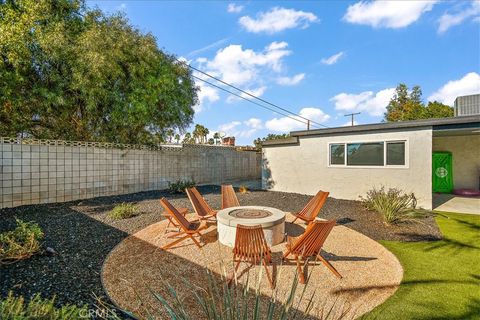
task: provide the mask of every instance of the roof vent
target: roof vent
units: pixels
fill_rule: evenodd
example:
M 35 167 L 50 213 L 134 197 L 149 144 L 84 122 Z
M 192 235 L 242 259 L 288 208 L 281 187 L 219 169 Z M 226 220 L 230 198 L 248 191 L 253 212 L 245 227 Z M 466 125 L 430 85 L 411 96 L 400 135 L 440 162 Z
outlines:
M 476 95 L 461 96 L 456 98 L 454 104 L 455 116 L 463 116 L 476 115 L 480 115 L 480 94 L 474 94 Z

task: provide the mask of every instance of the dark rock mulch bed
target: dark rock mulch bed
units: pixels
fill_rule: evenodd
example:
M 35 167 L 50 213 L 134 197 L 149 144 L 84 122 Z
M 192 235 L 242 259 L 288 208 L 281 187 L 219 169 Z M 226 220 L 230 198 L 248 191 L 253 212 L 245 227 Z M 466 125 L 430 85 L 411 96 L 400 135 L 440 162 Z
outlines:
M 162 197 L 167 197 L 177 207 L 191 207 L 186 195 L 172 195 L 164 191 L 151 191 L 119 196 L 102 197 L 86 200 L 65 203 L 25 206 L 0 210 L 0 232 L 12 229 L 15 224 L 15 217 L 27 221 L 34 221 L 39 224 L 45 234 L 44 248 L 51 247 L 57 254 L 44 253 L 13 264 L 0 266 L 0 294 L 5 297 L 11 289 L 15 295 L 23 295 L 27 298 L 38 292 L 45 298 L 55 296 L 58 304 L 70 303 L 94 305 L 96 296 L 104 300 L 108 300 L 103 291 L 100 279 L 101 268 L 105 258 L 115 245 L 130 234 L 140 230 L 153 223 L 162 219 L 161 214 L 162 210 L 158 200 Z M 377 240 L 426 241 L 440 239 L 441 235 L 433 217 L 424 218 L 418 223 L 405 223 L 387 227 L 376 213 L 366 211 L 359 202 L 329 198 L 321 212 L 320 217 L 337 220 L 337 222 Z M 237 194 L 241 205 L 260 205 L 269 206 L 292 212 L 300 210 L 312 196 L 278 192 L 252 191 L 245 194 Z M 135 203 L 139 206 L 140 215 L 128 219 L 114 221 L 106 215 L 114 206 L 122 202 Z M 199 189 L 213 208 L 220 208 L 220 188 L 216 186 L 204 186 Z

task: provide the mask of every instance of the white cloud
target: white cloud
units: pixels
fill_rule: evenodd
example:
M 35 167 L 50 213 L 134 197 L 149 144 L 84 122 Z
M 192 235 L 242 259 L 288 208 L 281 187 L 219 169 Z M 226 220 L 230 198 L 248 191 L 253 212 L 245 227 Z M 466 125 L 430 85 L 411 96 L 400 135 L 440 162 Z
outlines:
M 277 78 L 277 83 L 281 85 L 287 86 L 291 86 L 299 84 L 305 77 L 305 73 L 301 73 L 288 78 L 287 76 Z
M 127 8 L 127 4 L 126 3 L 122 3 L 116 7 L 117 12 L 118 11 L 122 11 L 125 12 Z
M 265 86 L 260 86 L 260 87 L 243 90 L 246 92 L 239 92 L 239 95 L 244 98 L 251 99 L 253 98 L 249 95 L 252 95 L 258 97 L 260 97 L 266 91 L 267 87 Z M 233 103 L 240 100 L 242 99 L 237 96 L 233 95 L 229 95 L 226 100 L 227 103 Z
M 480 93 L 480 75 L 475 72 L 470 72 L 460 79 L 456 80 L 452 80 L 448 82 L 435 92 L 427 98 L 430 101 L 438 101 L 445 104 L 449 105 L 453 105 L 455 98 L 459 96 Z
M 343 51 L 326 58 L 321 59 L 321 62 L 324 64 L 328 65 L 332 65 L 338 62 L 338 61 L 344 54 L 344 52 Z
M 356 94 L 341 93 L 329 99 L 335 103 L 335 109 L 337 110 L 353 112 L 366 112 L 373 116 L 378 116 L 383 115 L 389 102 L 393 96 L 395 92 L 395 88 L 388 88 L 375 93 L 371 91 L 367 91 Z
M 199 87 L 198 95 L 198 99 L 199 101 L 197 105 L 193 106 L 194 111 L 197 113 L 201 112 L 203 110 L 206 103 L 212 103 L 218 101 L 220 98 L 219 93 L 217 89 L 211 86 L 210 86 L 202 81 L 199 80 L 194 83 Z M 194 75 L 200 78 L 204 78 L 206 77 L 197 72 L 194 72 Z
M 239 121 L 234 121 L 224 124 L 220 125 L 218 128 L 219 131 L 225 132 L 227 136 L 233 136 L 239 138 L 249 138 L 253 136 L 253 134 L 263 127 L 262 121 L 257 118 L 251 118 L 243 122 Z
M 342 125 L 344 127 L 352 126 L 352 124 L 351 120 L 347 122 Z M 353 124 L 355 126 L 359 124 L 356 120 L 355 121 L 354 119 Z
M 268 130 L 279 132 L 289 132 L 295 130 L 300 130 L 308 128 L 305 120 L 297 116 L 292 116 L 292 118 L 288 117 L 274 118 L 270 120 L 266 121 L 265 126 Z M 323 123 L 330 119 L 329 115 L 324 113 L 321 109 L 312 107 L 300 109 L 299 115 L 303 117 L 319 123 Z
M 230 45 L 217 51 L 215 57 L 210 60 L 202 57 L 195 61 L 200 64 L 200 67 L 208 73 L 219 78 L 228 83 L 232 84 L 257 96 L 261 96 L 267 88 L 265 84 L 267 77 L 276 76 L 283 71 L 283 59 L 292 53 L 287 49 L 288 45 L 286 42 L 272 42 L 260 51 L 255 51 L 251 49 L 243 49 L 241 45 Z M 236 100 L 235 96 L 230 96 L 226 102 L 231 102 Z M 248 96 L 242 93 L 242 96 Z
M 187 54 L 189 56 L 197 55 L 198 54 L 209 50 L 214 48 L 218 47 L 230 39 L 228 38 L 224 38 L 214 42 L 203 47 L 192 51 Z M 201 59 L 200 57 L 199 59 Z
M 240 5 L 236 5 L 235 3 L 229 3 L 227 9 L 228 12 L 231 13 L 239 13 L 244 10 L 244 6 Z
M 254 129 L 261 129 L 262 127 L 262 121 L 260 119 L 256 118 L 251 118 L 244 122 L 244 124 Z
M 270 11 L 258 13 L 254 19 L 249 16 L 244 16 L 239 19 L 239 23 L 249 32 L 258 33 L 264 32 L 270 34 L 276 33 L 284 30 L 298 27 L 303 28 L 307 28 L 310 23 L 319 21 L 318 17 L 313 13 L 278 7 L 274 7 Z
M 361 1 L 349 6 L 346 13 L 343 18 L 349 23 L 368 25 L 376 28 L 380 27 L 393 28 L 402 28 L 407 26 L 418 20 L 423 13 L 430 11 L 436 2 L 439 2 L 435 0 L 425 1 L 418 0 L 414 1 L 402 1 L 395 0 L 391 1 Z
M 471 1 L 468 7 L 463 7 L 463 9 L 453 14 L 445 13 L 440 17 L 439 22 L 438 33 L 443 33 L 452 27 L 460 24 L 464 21 L 470 18 L 474 18 L 472 20 L 480 19 L 480 2 L 476 1 Z
M 239 121 L 233 121 L 225 124 L 223 124 L 218 127 L 219 131 L 225 132 L 227 135 L 231 135 L 232 130 L 233 130 L 240 125 L 241 125 L 241 122 Z

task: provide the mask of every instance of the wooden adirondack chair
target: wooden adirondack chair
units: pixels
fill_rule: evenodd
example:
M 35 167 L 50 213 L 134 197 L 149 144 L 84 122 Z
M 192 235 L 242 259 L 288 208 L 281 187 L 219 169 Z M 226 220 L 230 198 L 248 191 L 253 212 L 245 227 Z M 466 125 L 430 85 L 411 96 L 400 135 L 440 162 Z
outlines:
M 215 219 L 217 212 L 216 210 L 212 209 L 200 194 L 196 188 L 192 187 L 193 188 L 186 188 L 186 192 L 189 199 L 197 215 L 200 220 L 204 220 Z
M 221 188 L 221 196 L 222 194 L 221 201 L 221 208 L 224 209 L 226 208 L 240 206 L 239 202 L 237 198 L 234 190 L 232 186 L 233 185 L 222 185 Z
M 173 230 L 177 230 L 177 232 L 179 231 L 181 227 L 176 222 L 173 218 L 172 215 L 166 212 L 161 214 L 161 215 L 169 221 L 165 230 L 165 233 L 169 232 Z M 187 214 L 188 214 L 188 208 L 182 208 L 177 208 L 177 211 L 184 216 Z M 174 226 L 172 227 L 169 226 Z
M 261 262 L 265 268 L 267 277 L 271 287 L 273 290 L 274 286 L 271 275 L 266 264 L 272 264 L 271 251 L 265 239 L 262 226 L 261 225 L 255 226 L 251 226 L 237 225 L 235 243 L 233 251 L 233 261 L 236 265 L 232 276 L 229 282 L 229 285 L 231 283 L 239 266 L 242 261 L 248 263 L 252 266 Z
M 309 223 L 314 220 L 319 214 L 321 209 L 328 198 L 329 192 L 319 191 L 307 204 L 300 212 L 296 213 L 292 213 L 296 218 L 291 222 L 294 223 L 297 219 L 301 219 L 307 223 Z
M 339 272 L 324 258 L 320 254 L 322 247 L 329 234 L 337 222 L 335 220 L 325 221 L 316 220 L 310 223 L 303 234 L 298 237 L 287 237 L 287 242 L 286 246 L 287 248 L 283 256 L 283 260 L 288 260 L 288 256 L 292 254 L 296 260 L 300 283 L 305 283 L 305 278 L 302 265 L 300 262 L 300 258 L 305 259 L 311 257 L 316 257 L 333 273 L 339 278 L 342 278 Z
M 202 221 L 190 222 L 166 199 L 162 198 L 160 201 L 161 204 L 167 212 L 180 228 L 181 229 L 168 237 L 171 238 L 177 236 L 181 237 L 172 242 L 168 244 L 160 247 L 165 250 L 173 246 L 182 241 L 190 238 L 200 249 L 201 246 L 197 239 L 194 238 L 195 235 L 201 236 L 202 234 L 199 232 L 207 228 L 206 223 Z

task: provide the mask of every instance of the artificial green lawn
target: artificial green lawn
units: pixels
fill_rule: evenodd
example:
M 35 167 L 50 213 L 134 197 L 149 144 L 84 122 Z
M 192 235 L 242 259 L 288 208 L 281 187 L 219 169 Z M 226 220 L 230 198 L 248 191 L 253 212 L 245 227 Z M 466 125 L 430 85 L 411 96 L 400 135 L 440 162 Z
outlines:
M 400 287 L 393 296 L 384 303 L 365 316 L 366 319 L 480 319 L 480 216 L 472 215 L 439 212 L 436 218 L 437 223 L 443 235 L 444 240 L 431 242 L 414 242 L 380 241 L 383 245 L 396 255 L 404 269 L 404 276 Z

